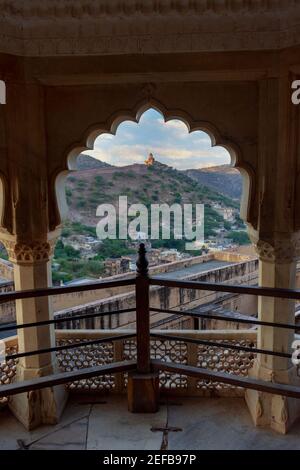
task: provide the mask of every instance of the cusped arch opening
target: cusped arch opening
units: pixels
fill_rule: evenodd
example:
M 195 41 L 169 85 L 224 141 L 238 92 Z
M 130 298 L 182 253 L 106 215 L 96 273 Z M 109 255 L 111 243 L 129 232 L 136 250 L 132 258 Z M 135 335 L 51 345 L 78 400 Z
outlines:
M 7 186 L 5 177 L 0 173 L 0 228 L 6 232 L 7 231 L 7 227 L 5 221 L 5 206 L 6 198 Z M 8 253 L 4 245 L 1 241 L 1 238 L 0 240 L 0 264 L 1 264 L 3 260 L 5 264 L 8 259 Z
M 63 217 L 66 216 L 68 209 L 63 189 L 65 184 L 65 180 L 70 171 L 76 171 L 78 159 L 81 154 L 87 152 L 93 152 L 95 149 L 95 142 L 104 134 L 112 137 L 117 136 L 119 127 L 123 123 L 130 122 L 135 124 L 139 124 L 143 116 L 149 111 L 154 110 L 160 115 L 164 123 L 168 123 L 175 120 L 181 122 L 186 126 L 188 135 L 198 131 L 205 133 L 210 138 L 211 147 L 221 147 L 227 151 L 230 159 L 230 166 L 237 169 L 240 173 L 242 177 L 242 194 L 240 200 L 240 216 L 246 223 L 249 222 L 249 217 L 250 203 L 253 191 L 253 170 L 242 159 L 241 151 L 237 145 L 222 136 L 220 132 L 215 126 L 208 122 L 202 121 L 201 122 L 195 121 L 187 114 L 178 110 L 167 110 L 161 103 L 151 100 L 152 101 L 141 104 L 135 111 L 121 111 L 116 115 L 112 116 L 105 125 L 97 124 L 89 127 L 82 140 L 83 144 L 77 144 L 72 147 L 67 156 L 67 170 L 59 174 L 56 180 L 56 192 L 60 211 Z
M 205 122 L 195 122 L 187 116 L 182 113 L 175 111 L 164 112 L 158 107 L 153 105 L 145 104 L 138 109 L 135 114 L 124 112 L 117 116 L 111 118 L 109 126 L 96 125 L 89 128 L 85 135 L 83 141 L 85 145 L 81 143 L 74 145 L 68 154 L 68 163 L 67 168 L 58 175 L 55 182 L 56 186 L 56 193 L 61 215 L 65 220 L 69 212 L 66 195 L 66 179 L 68 175 L 73 179 L 80 176 L 75 171 L 83 167 L 78 168 L 79 157 L 83 154 L 94 156 L 93 152 L 99 151 L 97 143 L 99 143 L 102 137 L 105 137 L 107 145 L 111 146 L 129 124 L 137 133 L 141 131 L 143 123 L 147 116 L 147 112 L 152 113 L 158 113 L 157 122 L 160 127 L 176 130 L 180 129 L 181 137 L 184 135 L 186 140 L 199 137 L 199 142 L 205 137 L 207 154 L 214 147 L 223 147 L 227 152 L 226 163 L 231 162 L 231 166 L 237 168 L 243 176 L 244 196 L 241 201 L 241 213 L 245 221 L 247 214 L 248 194 L 250 193 L 251 181 L 251 172 L 241 162 L 241 155 L 238 147 L 221 136 L 220 132 L 209 123 Z M 79 203 L 81 208 L 86 207 L 86 202 L 82 198 L 90 195 L 86 192 L 81 194 L 77 193 L 78 187 L 74 182 L 74 185 L 69 185 L 67 191 L 72 192 L 73 199 Z M 201 164 L 201 159 L 197 160 L 197 153 L 190 152 L 183 154 L 185 158 L 180 160 L 186 162 L 186 158 L 192 160 Z M 116 166 L 121 168 L 129 163 L 120 152 Z M 153 145 L 152 141 L 157 142 L 161 137 L 156 133 L 157 129 L 152 130 L 152 140 L 149 150 L 153 150 Z M 103 194 L 109 198 L 110 194 L 106 185 L 106 189 L 101 188 L 102 200 L 96 203 L 98 204 L 110 202 L 103 200 Z M 131 163 L 144 163 L 148 154 L 144 151 L 137 162 L 131 161 Z M 90 172 L 88 178 L 84 177 L 88 187 L 90 183 L 89 178 L 94 179 L 97 172 Z M 243 230 L 244 225 L 237 215 L 232 220 L 241 222 L 235 226 Z M 161 198 L 156 195 L 156 202 L 165 202 Z M 194 202 L 203 202 L 201 198 L 197 201 L 197 193 L 193 200 Z M 158 163 L 169 164 L 158 157 Z M 143 191 L 139 190 L 135 192 L 139 198 Z M 170 166 L 177 168 L 176 159 Z M 106 161 L 102 154 L 97 158 L 103 161 Z M 157 150 L 154 146 L 154 153 L 156 159 L 157 157 Z M 175 189 L 175 184 L 173 191 L 179 193 L 181 189 Z M 179 154 L 182 149 L 178 142 L 176 144 L 179 148 Z M 92 210 L 96 216 L 96 205 Z M 215 163 L 211 156 L 211 166 Z M 153 203 L 151 193 L 149 203 Z M 74 204 L 70 207 L 74 214 Z M 186 196 L 185 193 L 181 202 L 184 202 Z M 226 231 L 230 230 L 228 221 Z M 208 206 L 211 199 L 213 202 L 213 198 L 208 198 Z M 144 127 L 146 128 L 149 123 L 145 122 Z M 144 164 L 142 170 L 147 170 Z M 183 139 L 183 147 L 186 141 Z M 108 183 L 102 179 L 102 183 Z M 147 191 L 145 191 L 145 196 L 147 196 Z M 104 175 L 104 179 L 108 178 Z M 116 185 L 114 189 L 118 189 Z M 81 199 L 79 202 L 79 195 Z
M 0 225 L 3 226 L 4 213 L 5 203 L 5 180 L 2 174 L 0 172 Z

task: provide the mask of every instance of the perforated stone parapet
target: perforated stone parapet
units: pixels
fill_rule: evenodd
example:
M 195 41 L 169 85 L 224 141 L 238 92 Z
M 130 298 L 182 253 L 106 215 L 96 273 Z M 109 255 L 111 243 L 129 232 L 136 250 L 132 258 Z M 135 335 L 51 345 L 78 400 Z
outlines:
M 211 346 L 198 346 L 198 367 L 211 370 L 217 372 L 223 372 L 236 375 L 247 376 L 250 369 L 253 365 L 256 354 L 249 352 L 241 351 L 234 349 L 230 349 L 230 344 L 243 347 L 254 347 L 254 343 L 248 340 L 222 340 L 217 342 L 228 343 L 228 349 L 224 349 L 223 347 Z M 219 395 L 242 394 L 245 392 L 240 388 L 232 385 L 222 383 L 203 380 L 198 380 L 196 386 L 199 391 L 206 395 L 214 392 Z
M 83 346 L 77 348 L 62 350 L 57 353 L 58 365 L 65 372 L 67 372 L 84 368 L 108 364 L 114 362 L 114 351 L 112 342 L 108 342 L 106 343 Z M 88 392 L 97 390 L 110 391 L 114 389 L 115 385 L 115 376 L 107 373 L 106 375 L 83 380 L 79 381 L 75 381 L 67 385 L 68 389 L 73 391 Z M 84 340 L 75 338 L 73 339 L 62 339 L 57 341 L 57 345 L 62 346 L 81 342 Z
M 247 376 L 249 371 L 253 364 L 255 357 L 254 353 L 231 349 L 230 345 L 245 347 L 255 347 L 255 343 L 248 339 L 235 340 L 231 339 L 217 339 L 213 342 L 228 344 L 228 348 L 216 346 L 209 346 L 198 344 L 191 344 L 196 360 L 195 365 L 201 368 L 243 376 Z M 113 363 L 119 360 L 136 360 L 136 339 L 125 339 L 120 342 L 121 352 L 120 357 L 116 357 L 115 343 L 111 342 L 83 346 L 62 350 L 57 352 L 58 367 L 65 372 Z M 160 372 L 160 385 L 162 390 L 184 394 L 207 396 L 242 396 L 245 391 L 240 388 L 222 383 L 202 380 L 194 380 L 190 381 L 188 376 L 166 372 Z M 191 355 L 191 345 L 187 342 L 174 338 L 174 340 L 151 339 L 151 358 L 181 364 L 190 364 L 192 360 Z M 127 374 L 122 374 L 120 390 L 117 386 L 117 379 L 115 375 L 107 374 L 106 375 L 69 383 L 67 387 L 71 392 L 119 392 L 126 390 L 127 380 Z M 18 360 L 11 360 L 0 366 L 0 385 L 11 383 L 15 375 Z M 57 340 L 57 346 L 72 345 L 80 342 L 92 340 L 87 334 L 86 338 L 61 338 Z M 17 344 L 7 348 L 6 355 L 18 352 Z M 0 402 L 6 403 L 8 399 L 4 398 Z
M 0 362 L 0 386 L 2 385 L 6 385 L 11 383 L 16 374 L 18 359 L 10 359 L 5 362 L 1 364 Z M 18 349 L 17 345 L 13 346 L 11 346 L 6 348 L 6 355 L 11 355 L 17 353 Z M 8 399 L 7 397 L 2 397 L 4 398 L 0 398 L 0 404 L 3 403 L 1 404 L 7 403 Z

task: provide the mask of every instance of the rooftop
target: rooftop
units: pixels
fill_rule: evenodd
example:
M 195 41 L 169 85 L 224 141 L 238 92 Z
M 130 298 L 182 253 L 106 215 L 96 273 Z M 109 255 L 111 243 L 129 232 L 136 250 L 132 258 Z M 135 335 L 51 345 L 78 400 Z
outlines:
M 223 268 L 231 265 L 238 264 L 234 262 L 216 260 L 212 260 L 214 261 L 209 261 L 184 267 L 180 269 L 176 269 L 172 271 L 164 273 L 159 273 L 159 277 L 164 278 L 180 279 L 194 275 L 202 273 L 215 269 Z
M 59 424 L 52 426 L 42 426 L 28 433 L 24 428 L 8 411 L 4 410 L 0 413 L 0 449 L 59 450 L 141 450 L 235 450 L 252 449 L 281 450 L 300 449 L 300 422 L 293 427 L 287 435 L 280 435 L 268 429 L 254 428 L 243 398 L 181 398 L 162 404 L 157 414 L 133 414 L 128 412 L 126 397 L 98 396 L 93 399 L 91 395 L 84 398 L 74 398 L 69 403 Z
M 70 286 L 83 285 L 89 283 L 91 283 L 97 281 L 97 279 L 87 278 L 78 278 L 64 283 L 65 286 Z

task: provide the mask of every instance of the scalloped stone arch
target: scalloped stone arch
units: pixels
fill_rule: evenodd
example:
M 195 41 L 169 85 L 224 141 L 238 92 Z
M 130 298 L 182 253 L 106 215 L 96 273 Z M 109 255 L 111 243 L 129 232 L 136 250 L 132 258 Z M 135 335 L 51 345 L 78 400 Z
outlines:
M 5 209 L 5 202 L 6 198 L 5 191 L 5 180 L 2 174 L 0 172 L 0 225 L 3 226 Z
M 8 204 L 9 191 L 9 187 L 6 176 L 0 171 L 0 231 L 5 232 L 12 233 L 13 227 L 11 212 L 10 208 Z
M 65 167 L 56 173 L 54 180 L 55 190 L 59 212 L 62 218 L 66 216 L 68 209 L 64 189 L 65 179 L 69 172 L 77 170 L 77 157 L 84 151 L 93 149 L 96 138 L 105 133 L 115 135 L 120 124 L 125 121 L 130 121 L 138 124 L 142 115 L 148 110 L 153 109 L 160 113 L 166 122 L 176 119 L 182 121 L 186 126 L 189 133 L 196 131 L 202 131 L 209 135 L 212 147 L 217 146 L 221 146 L 227 150 L 231 158 L 231 165 L 239 170 L 243 179 L 243 189 L 240 209 L 241 217 L 245 222 L 250 223 L 250 217 L 249 217 L 251 202 L 254 192 L 254 172 L 248 163 L 244 162 L 242 158 L 242 153 L 238 145 L 234 142 L 223 137 L 219 129 L 211 123 L 206 121 L 196 121 L 187 113 L 178 109 L 168 109 L 161 103 L 153 99 L 149 99 L 138 103 L 133 109 L 122 109 L 113 114 L 104 122 L 100 123 L 96 123 L 88 127 L 79 141 L 70 146 L 65 155 Z

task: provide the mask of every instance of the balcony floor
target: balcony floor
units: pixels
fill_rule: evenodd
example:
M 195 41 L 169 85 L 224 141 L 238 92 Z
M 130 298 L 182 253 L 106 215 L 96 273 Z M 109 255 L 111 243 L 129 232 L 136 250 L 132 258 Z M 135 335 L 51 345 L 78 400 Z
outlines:
M 252 423 L 243 399 L 235 398 L 178 398 L 163 404 L 157 414 L 132 414 L 127 411 L 126 397 L 97 397 L 97 401 L 88 395 L 84 400 L 80 398 L 70 401 L 59 424 L 54 426 L 43 426 L 32 432 L 27 432 L 23 427 L 10 413 L 7 409 L 0 411 L 0 449 L 49 449 L 82 450 L 86 449 L 109 450 L 194 450 L 235 449 L 276 449 L 283 450 L 300 449 L 300 421 L 295 425 L 288 435 L 280 435 L 267 429 L 255 428 Z M 162 432 L 168 426 L 169 431 Z

